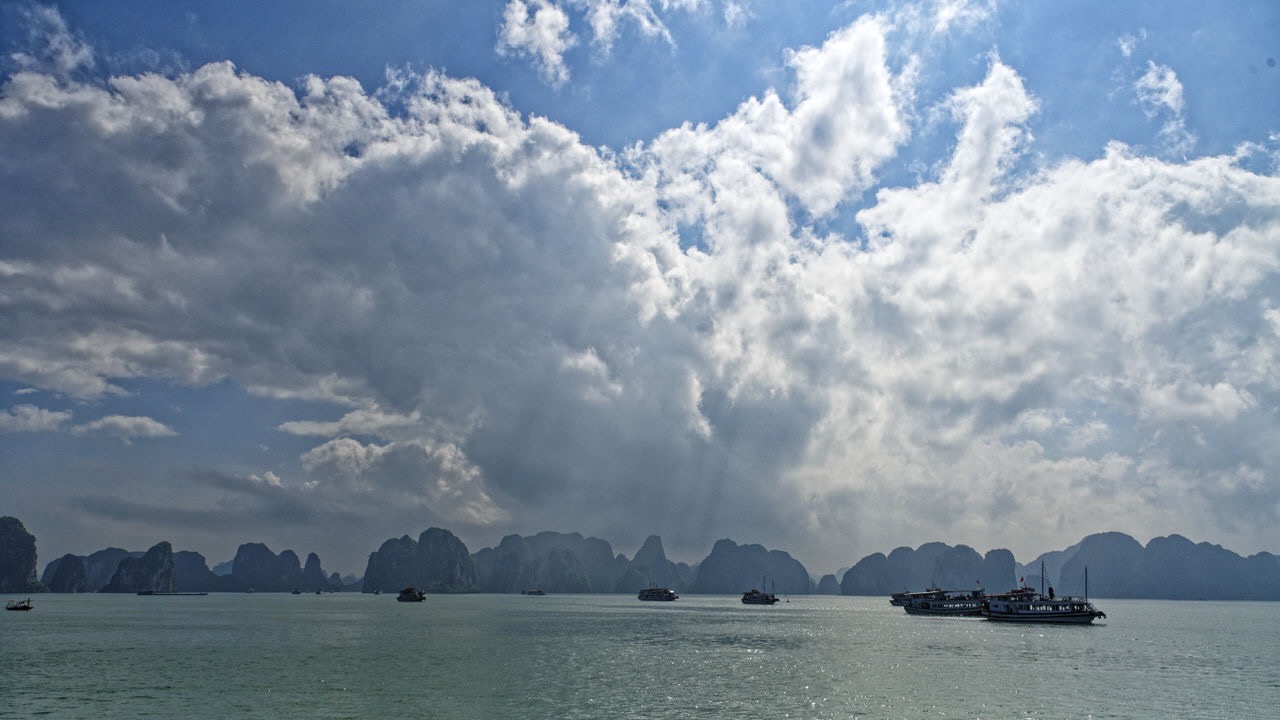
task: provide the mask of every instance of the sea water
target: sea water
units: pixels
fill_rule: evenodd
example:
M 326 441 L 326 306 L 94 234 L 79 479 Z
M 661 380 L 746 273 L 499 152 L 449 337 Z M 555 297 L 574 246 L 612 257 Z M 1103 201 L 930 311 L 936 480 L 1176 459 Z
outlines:
M 35 611 L 0 615 L 0 718 L 997 718 L 1280 718 L 1280 603 L 1094 600 L 1109 617 L 1088 627 L 993 623 L 978 618 L 910 617 L 883 598 L 793 596 L 774 606 L 744 606 L 736 596 L 684 596 L 674 602 L 642 602 L 624 595 L 430 595 L 423 603 L 400 603 L 387 594 L 256 594 L 193 596 L 35 595 Z

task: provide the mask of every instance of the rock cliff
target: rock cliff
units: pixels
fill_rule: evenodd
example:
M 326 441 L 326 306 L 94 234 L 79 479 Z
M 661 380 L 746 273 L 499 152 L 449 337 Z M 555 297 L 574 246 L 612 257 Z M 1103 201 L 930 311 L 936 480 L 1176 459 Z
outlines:
M 67 554 L 49 564 L 41 580 L 53 593 L 78 593 L 89 592 L 84 558 L 71 554 Z
M 310 580 L 304 580 L 304 572 L 297 554 L 292 550 L 284 550 L 278 556 L 263 543 L 247 543 L 239 546 L 231 565 L 231 573 L 222 578 L 223 588 L 229 591 L 242 592 L 252 590 L 256 592 L 289 592 L 295 589 L 305 589 L 310 591 L 330 589 L 320 566 L 319 558 L 312 553 L 308 558 Z
M 754 588 L 781 594 L 803 595 L 812 593 L 810 576 L 803 565 L 785 552 L 777 550 L 770 551 L 758 544 L 740 546 L 727 538 L 716 542 L 710 554 L 699 566 L 696 579 L 689 592 L 708 594 L 736 594 Z M 769 587 L 762 587 L 762 583 L 767 583 Z
M 991 592 L 1007 590 L 1016 584 L 1015 562 L 1011 552 L 1003 549 L 992 550 L 982 557 L 974 549 L 964 545 L 952 547 L 940 542 L 925 543 L 915 550 L 908 547 L 895 548 L 888 556 L 878 553 L 865 557 L 846 572 L 840 584 L 842 595 L 884 595 L 905 590 L 920 590 L 934 586 L 957 590 L 968 590 L 979 586 Z
M 370 555 L 362 585 L 363 592 L 395 592 L 408 585 L 432 593 L 455 592 L 475 592 L 477 588 L 473 560 L 465 545 L 449 531 L 438 528 L 429 528 L 415 541 L 407 535 L 385 541 L 379 549 Z
M 158 543 L 147 551 L 141 558 L 127 557 L 121 560 L 115 573 L 107 584 L 100 592 L 109 593 L 118 593 L 150 591 L 155 592 L 174 592 L 178 590 L 174 568 L 173 550 L 170 543 L 166 541 Z
M 621 576 L 614 583 L 613 591 L 623 593 L 635 593 L 646 587 L 664 587 L 680 590 L 688 589 L 692 583 L 693 573 L 687 564 L 673 562 L 666 557 L 661 539 L 654 534 L 646 539 Z
M 609 542 L 593 537 L 585 538 L 579 533 L 544 532 L 533 536 L 508 535 L 494 548 L 485 548 L 474 554 L 476 584 L 481 592 L 514 593 L 538 586 L 548 592 L 613 592 L 619 578 L 630 565 L 622 556 L 615 557 Z
M 43 591 L 46 587 L 37 580 L 36 573 L 37 560 L 36 539 L 25 527 L 19 519 L 9 516 L 0 517 L 0 593 L 26 593 Z
M 1055 578 L 1050 573 L 1050 581 L 1057 580 L 1056 588 L 1059 593 L 1078 595 L 1084 594 L 1085 569 L 1088 569 L 1088 594 L 1097 597 L 1224 600 L 1280 600 L 1280 559 L 1269 553 L 1260 553 L 1246 558 L 1219 546 L 1205 542 L 1195 543 L 1179 535 L 1153 538 L 1144 548 L 1133 538 L 1122 533 L 1103 533 L 1085 538 L 1075 553 L 1063 563 L 1060 576 Z
M 202 554 L 190 551 L 179 551 L 174 554 L 175 575 L 177 587 L 184 592 L 216 592 L 224 589 L 223 579 L 212 572 L 209 568 L 206 560 Z

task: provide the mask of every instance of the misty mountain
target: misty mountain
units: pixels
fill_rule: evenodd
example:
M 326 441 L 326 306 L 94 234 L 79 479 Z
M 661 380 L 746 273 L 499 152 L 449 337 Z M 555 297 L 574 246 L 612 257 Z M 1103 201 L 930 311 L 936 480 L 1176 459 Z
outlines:
M 839 582 L 834 574 L 828 574 L 821 577 L 816 586 L 815 594 L 822 595 L 841 595 Z
M 808 572 L 801 563 L 785 552 L 777 550 L 770 551 L 758 544 L 738 545 L 730 539 L 721 539 L 715 543 L 710 554 L 699 566 L 697 576 L 689 592 L 712 594 L 737 594 L 753 588 L 786 594 L 805 595 L 812 592 L 811 582 Z M 762 587 L 763 582 L 769 582 L 769 587 Z
M 561 533 L 548 531 L 532 536 L 507 535 L 496 548 L 484 548 L 472 556 L 475 563 L 477 584 L 481 592 L 511 593 L 537 587 L 549 592 L 613 592 L 615 583 L 628 568 L 628 562 L 621 556 L 615 557 L 610 543 L 598 538 L 585 538 L 579 533 Z
M 990 592 L 1014 587 L 1022 576 L 1030 586 L 1039 587 L 1040 562 L 1044 562 L 1045 582 L 1064 595 L 1084 595 L 1087 569 L 1089 596 L 1118 598 L 1280 600 L 1280 558 L 1266 551 L 1247 557 L 1207 542 L 1195 543 L 1177 534 L 1153 539 L 1145 546 L 1122 532 L 1096 533 L 1067 548 L 1045 553 L 1028 565 L 1019 565 L 1007 549 L 989 550 L 984 556 L 968 546 L 932 542 L 864 556 L 837 580 L 833 575 L 823 576 L 816 586 L 803 566 L 786 552 L 720 539 L 703 561 L 693 566 L 668 560 L 658 535 L 648 537 L 632 559 L 614 553 L 608 541 L 575 533 L 544 532 L 531 536 L 508 535 L 495 547 L 472 553 L 450 531 L 431 527 L 415 541 L 407 536 L 387 541 L 371 555 L 363 580 L 346 583 L 335 574 L 326 577 L 317 554 L 308 554 L 305 566 L 291 549 L 277 555 L 261 543 L 242 544 L 224 577 L 211 570 L 201 554 L 188 551 L 174 552 L 166 541 L 143 553 L 109 547 L 85 557 L 67 554 L 50 562 L 37 582 L 35 539 L 15 517 L 0 517 L 0 592 L 83 592 L 175 589 L 181 591 L 271 591 L 356 589 L 394 591 L 409 584 L 435 592 L 518 592 L 535 586 L 551 592 L 633 592 L 650 585 L 673 587 L 689 593 L 737 593 L 764 582 L 786 594 L 884 595 L 936 585 L 951 589 L 968 589 L 979 583 Z
M 694 570 L 684 563 L 675 563 L 667 558 L 660 538 L 656 535 L 649 535 L 630 562 L 626 570 L 616 580 L 613 587 L 613 592 L 626 593 L 636 593 L 646 587 L 665 587 L 675 589 L 691 587 Z
M 1064 563 L 1058 585 L 1065 594 L 1083 594 L 1085 569 L 1088 569 L 1089 596 L 1132 598 L 1246 600 L 1280 600 L 1280 558 L 1265 551 L 1245 558 L 1220 546 L 1205 542 L 1195 543 L 1179 535 L 1153 538 L 1144 548 L 1135 539 L 1121 533 L 1106 533 L 1090 536 L 1082 541 L 1077 552 Z
M 1014 557 L 1010 551 L 1002 549 L 990 551 L 983 557 L 972 548 L 962 545 L 953 547 L 940 542 L 930 542 L 914 550 L 908 547 L 895 548 L 887 557 L 879 552 L 865 557 L 846 572 L 840 584 L 842 595 L 883 595 L 910 589 L 918 590 L 936 586 L 951 589 L 971 589 L 980 585 L 985 588 L 1002 590 L 1014 586 L 1016 581 Z
M 935 585 L 950 589 L 968 589 L 977 578 L 989 592 L 1015 587 L 1021 576 L 1029 586 L 1040 588 L 1040 561 L 1044 562 L 1045 583 L 1063 595 L 1084 595 L 1087 569 L 1089 597 L 1172 599 L 1280 600 L 1280 558 L 1265 552 L 1245 558 L 1220 546 L 1207 543 L 1194 543 L 1179 535 L 1154 538 L 1145 547 L 1130 536 L 1116 531 L 1091 535 L 1064 550 L 1046 553 L 1028 565 L 1016 565 L 1008 550 L 992 550 L 978 563 L 976 552 L 964 546 L 950 547 L 942 543 L 928 543 L 915 549 L 897 548 L 887 556 L 877 553 L 865 557 L 846 573 L 840 585 L 844 595 L 885 595 L 906 589 L 919 590 Z
M 474 563 L 465 545 L 449 531 L 438 528 L 430 528 L 421 534 L 416 542 L 407 535 L 385 541 L 378 550 L 370 554 L 362 585 L 363 592 L 395 592 L 409 585 L 430 592 L 475 592 L 477 588 Z

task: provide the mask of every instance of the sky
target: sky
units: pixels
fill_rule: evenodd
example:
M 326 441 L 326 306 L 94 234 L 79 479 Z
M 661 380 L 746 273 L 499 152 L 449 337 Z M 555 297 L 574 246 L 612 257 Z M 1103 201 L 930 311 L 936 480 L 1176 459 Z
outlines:
M 551 530 L 603 537 L 628 557 L 656 533 L 673 559 L 697 563 L 720 537 L 787 551 L 819 576 L 878 552 L 935 541 L 1012 550 L 1020 562 L 1112 529 L 1144 541 L 1174 533 L 1242 553 L 1280 552 L 1280 137 L 1280 3 L 1149 2 L 630 0 L 77 2 L 0 4 L 0 514 L 18 516 L 37 538 L 41 563 L 110 546 L 142 551 L 163 539 L 222 563 L 245 541 L 319 555 L 327 571 L 358 574 L 383 540 L 444 526 L 475 551 L 509 535 Z

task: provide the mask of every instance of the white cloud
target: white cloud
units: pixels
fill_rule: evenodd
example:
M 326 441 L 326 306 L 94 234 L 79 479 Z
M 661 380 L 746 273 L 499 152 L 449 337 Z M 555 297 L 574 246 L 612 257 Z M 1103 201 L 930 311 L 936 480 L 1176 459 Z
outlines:
M 674 44 L 669 31 L 660 15 L 675 9 L 690 10 L 701 4 L 698 0 L 661 0 L 657 9 L 649 0 L 567 0 L 567 3 L 585 13 L 585 18 L 592 30 L 592 43 L 607 53 L 620 32 L 619 26 L 623 23 L 631 24 L 642 36 L 662 38 L 667 44 Z
M 505 8 L 499 34 L 498 51 L 530 57 L 547 82 L 555 86 L 561 85 L 569 79 L 569 72 L 564 59 L 564 52 L 576 44 L 576 39 L 569 30 L 569 18 L 560 6 L 547 0 L 510 0 Z
M 281 424 L 278 428 L 284 432 L 297 435 L 335 436 L 352 434 L 381 435 L 385 432 L 397 428 L 411 427 L 420 423 L 421 417 L 418 411 L 405 415 L 382 412 L 375 408 L 366 408 L 349 412 L 336 422 L 292 421 Z
M 1137 34 L 1124 34 L 1117 40 L 1117 44 L 1124 58 L 1130 58 L 1139 45 L 1147 40 L 1147 33 L 1145 29 L 1140 29 Z
M 101 434 L 116 437 L 128 444 L 135 438 L 145 438 L 172 437 L 179 434 L 163 423 L 147 417 L 109 415 L 90 422 L 72 427 L 72 432 L 76 434 Z
M 1184 105 L 1183 88 L 1172 68 L 1148 61 L 1147 71 L 1135 84 L 1135 88 L 1146 112 L 1151 118 L 1162 112 L 1169 112 L 1179 116 L 1182 112 Z
M 60 430 L 72 418 L 72 413 L 68 411 L 51 411 L 28 404 L 19 404 L 8 410 L 0 411 L 0 432 L 35 432 Z
M 549 84 L 558 88 L 569 80 L 571 74 L 565 54 L 578 45 L 578 36 L 570 26 L 584 22 L 589 30 L 590 43 L 603 59 L 608 57 L 615 43 L 624 33 L 633 32 L 644 38 L 656 38 L 672 49 L 676 44 L 667 21 L 674 13 L 701 13 L 713 3 L 706 0 L 526 0 L 508 0 L 499 29 L 498 52 L 529 59 Z M 721 14 L 727 27 L 739 26 L 750 15 L 749 4 L 725 0 Z
M 380 508 L 414 509 L 457 525 L 460 530 L 488 526 L 509 519 L 508 513 L 494 502 L 485 490 L 479 471 L 457 446 L 421 441 L 383 445 L 364 445 L 347 437 L 328 442 L 307 452 L 302 459 L 309 478 L 303 487 L 305 492 L 328 497 L 337 502 Z
M 1173 68 L 1148 61 L 1147 71 L 1135 82 L 1134 87 L 1143 110 L 1149 118 L 1165 117 L 1159 134 L 1162 145 L 1167 151 L 1177 156 L 1183 156 L 1192 150 L 1195 144 L 1195 136 L 1186 129 L 1183 112 L 1185 103 L 1182 85 Z
M 796 72 L 795 102 L 790 109 L 774 91 L 758 99 L 753 97 L 713 128 L 685 126 L 657 138 L 651 149 L 667 199 L 687 214 L 681 219 L 686 221 L 712 210 L 704 204 L 722 196 L 713 189 L 717 182 L 749 182 L 742 173 L 760 173 L 786 195 L 796 198 L 808 211 L 821 216 L 830 212 L 849 195 L 872 185 L 876 168 L 893 154 L 908 133 L 892 78 L 885 64 L 884 30 L 876 19 L 865 18 L 831 36 L 821 48 L 804 48 L 792 54 L 788 63 Z
M 1275 487 L 1280 293 L 1280 182 L 1233 156 L 1170 161 L 1116 143 L 1094 160 L 1069 160 L 1021 172 L 1039 102 L 1016 68 L 993 57 L 983 78 L 949 94 L 955 141 L 935 180 L 887 189 L 877 175 L 910 136 L 910 80 L 889 70 L 883 21 L 867 17 L 790 56 L 795 88 L 751 99 L 716 124 L 678 127 L 619 159 L 583 145 L 571 130 L 543 119 L 524 120 L 481 83 L 432 73 L 399 77 L 400 116 L 350 80 L 306 78 L 297 92 L 219 63 L 172 77 L 119 77 L 106 86 L 54 79 L 33 69 L 13 75 L 0 96 L 0 278 L 0 372 L 8 381 L 97 401 L 147 377 L 196 388 L 225 377 L 263 397 L 332 401 L 340 420 L 271 422 L 283 432 L 320 438 L 293 473 L 266 469 L 209 480 L 248 507 L 307 521 L 384 528 L 390 514 L 410 531 L 432 521 L 490 542 L 498 532 L 567 527 L 629 545 L 656 531 L 684 558 L 724 535 L 793 550 L 816 570 L 924 537 L 989 547 L 1017 537 L 1019 554 L 1060 546 L 1096 529 L 1165 534 L 1179 516 L 1214 524 L 1218 509 L 1249 508 L 1234 532 L 1260 538 L 1277 518 L 1257 499 Z M 77 430 L 156 438 L 175 431 L 149 418 L 109 416 Z M 2 418 L 11 425 L 70 422 L 13 407 Z M 1156 73 L 1151 101 L 1173 113 L 1172 85 Z M 854 226 L 838 219 L 852 197 L 864 203 Z
M 70 30 L 61 14 L 54 8 L 34 4 L 22 9 L 21 13 L 28 25 L 33 47 L 32 52 L 15 52 L 9 57 L 20 67 L 31 70 L 47 70 L 59 76 L 66 76 L 78 70 L 93 68 L 94 64 L 92 47 Z

